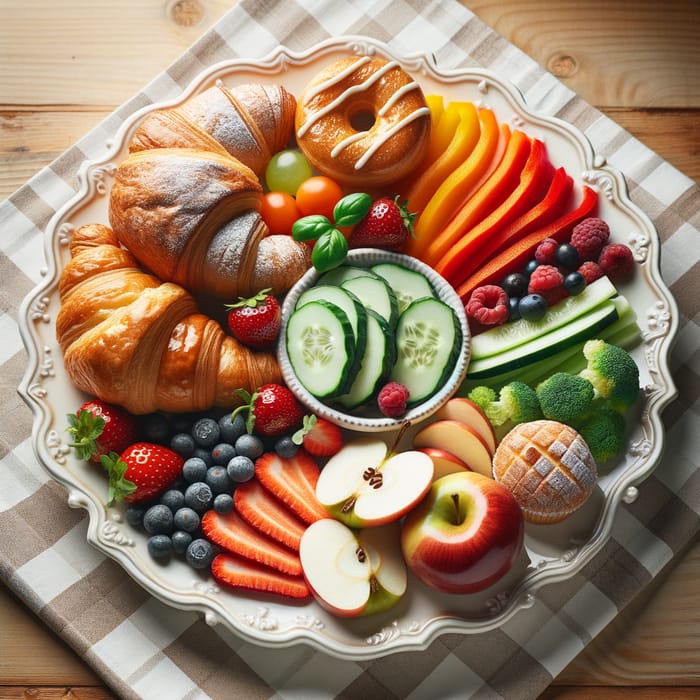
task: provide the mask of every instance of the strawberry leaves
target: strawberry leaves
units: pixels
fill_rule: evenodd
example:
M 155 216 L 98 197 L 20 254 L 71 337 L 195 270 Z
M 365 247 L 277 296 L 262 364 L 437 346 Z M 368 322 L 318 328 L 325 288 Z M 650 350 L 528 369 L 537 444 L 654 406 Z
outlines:
M 75 414 L 68 414 L 67 418 L 69 425 L 66 431 L 72 436 L 72 441 L 69 446 L 74 448 L 79 458 L 85 460 L 90 460 L 100 451 L 97 443 L 98 439 L 102 434 L 106 423 L 105 419 L 101 415 L 97 415 L 87 410 L 82 409 Z
M 128 496 L 132 495 L 137 489 L 137 486 L 125 476 L 128 469 L 128 465 L 120 457 L 117 453 L 112 452 L 107 455 L 101 455 L 101 462 L 108 476 L 108 492 L 106 505 L 111 506 L 116 502 L 122 501 Z
M 335 206 L 333 212 L 333 222 L 326 216 L 314 214 L 303 217 L 297 220 L 292 227 L 292 237 L 298 241 L 316 241 L 312 250 L 312 264 L 320 272 L 325 272 L 343 263 L 347 255 L 348 245 L 345 235 L 340 231 L 339 227 L 351 226 L 362 220 L 368 213 L 372 204 L 372 199 L 370 195 L 365 193 L 354 193 L 341 198 Z

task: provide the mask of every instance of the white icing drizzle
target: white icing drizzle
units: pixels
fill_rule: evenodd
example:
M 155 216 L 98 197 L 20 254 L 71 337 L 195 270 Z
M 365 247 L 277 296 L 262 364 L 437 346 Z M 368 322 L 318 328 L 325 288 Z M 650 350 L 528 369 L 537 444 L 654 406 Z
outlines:
M 382 147 L 389 138 L 402 129 L 406 125 L 424 115 L 430 115 L 430 110 L 426 107 L 416 110 L 402 120 L 398 122 L 390 129 L 383 133 L 380 137 L 376 138 L 372 145 L 355 164 L 355 170 L 360 170 L 377 150 Z
M 362 83 L 349 87 L 327 105 L 323 108 L 308 116 L 307 120 L 302 124 L 298 131 L 298 136 L 302 137 L 314 123 L 334 110 L 353 94 L 367 90 L 372 85 L 376 82 L 387 72 L 399 64 L 395 61 L 389 61 L 376 72 Z M 344 71 L 322 83 L 323 89 L 332 86 L 346 77 L 347 71 Z M 353 68 L 360 62 L 358 61 L 350 67 Z M 320 86 L 318 86 L 314 89 L 317 91 Z
M 378 116 L 383 116 L 407 93 L 419 87 L 418 83 L 414 81 L 406 84 L 397 90 L 391 97 L 378 111 Z
M 356 132 L 350 135 L 336 144 L 330 153 L 331 158 L 335 158 L 343 149 L 347 147 L 353 143 L 362 139 L 366 137 L 367 132 Z
M 344 70 L 328 79 L 309 89 L 304 98 L 309 101 L 325 90 L 343 80 L 354 72 L 358 68 L 372 60 L 369 56 L 365 56 L 357 59 L 357 60 Z

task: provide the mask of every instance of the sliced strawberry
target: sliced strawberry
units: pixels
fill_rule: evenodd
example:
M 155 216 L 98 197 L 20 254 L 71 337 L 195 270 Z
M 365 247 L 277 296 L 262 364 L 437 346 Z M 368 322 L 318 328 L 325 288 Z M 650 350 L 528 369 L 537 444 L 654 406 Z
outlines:
M 325 419 L 312 415 L 306 415 L 303 420 L 303 427 L 294 434 L 292 439 L 295 444 L 302 445 L 312 455 L 320 457 L 332 456 L 338 452 L 343 444 L 342 434 L 338 426 Z
M 225 514 L 220 514 L 213 510 L 209 510 L 202 516 L 201 523 L 202 530 L 206 537 L 216 544 L 228 551 L 290 575 L 301 575 L 302 571 L 300 561 L 297 554 L 268 537 L 244 521 L 235 509 Z
M 303 577 L 299 576 L 290 576 L 240 557 L 230 554 L 224 553 L 216 556 L 212 563 L 211 570 L 214 577 L 221 584 L 235 588 L 275 594 L 300 599 L 309 597 L 311 593 Z
M 308 524 L 329 516 L 324 507 L 318 502 L 315 492 L 316 484 L 320 474 L 320 470 L 314 459 L 304 450 L 300 449 L 293 458 L 283 458 L 273 452 L 264 453 L 256 462 L 255 467 L 256 475 L 262 485 L 275 496 L 288 506 L 298 517 Z
M 267 490 L 255 478 L 247 482 L 238 485 L 234 492 L 234 506 L 239 515 L 249 524 L 280 543 L 298 552 L 301 537 L 307 527 L 291 512 L 289 508 Z

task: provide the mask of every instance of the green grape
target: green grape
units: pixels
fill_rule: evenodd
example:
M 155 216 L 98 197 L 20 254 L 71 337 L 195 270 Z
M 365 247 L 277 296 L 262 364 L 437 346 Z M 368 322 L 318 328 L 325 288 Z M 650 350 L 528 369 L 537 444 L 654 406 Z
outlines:
M 269 191 L 282 191 L 294 196 L 300 184 L 313 175 L 311 167 L 305 157 L 298 149 L 288 149 L 276 153 L 269 162 L 265 172 L 265 180 Z

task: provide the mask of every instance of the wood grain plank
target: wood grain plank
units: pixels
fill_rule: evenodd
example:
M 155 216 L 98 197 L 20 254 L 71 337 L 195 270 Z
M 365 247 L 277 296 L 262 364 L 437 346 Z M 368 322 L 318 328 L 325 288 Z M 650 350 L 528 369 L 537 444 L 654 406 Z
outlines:
M 700 4 L 695 0 L 639 0 L 633 3 L 622 0 L 559 0 L 555 3 L 545 0 L 521 0 L 507 4 L 496 0 L 473 0 L 465 4 L 488 24 L 558 77 L 586 100 L 598 106 L 688 108 L 700 108 Z

